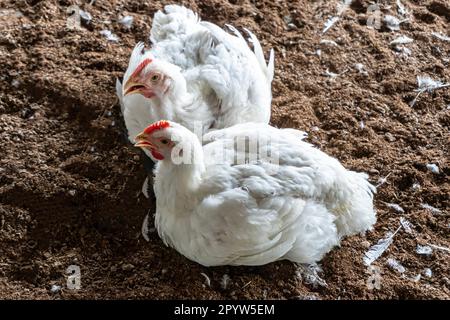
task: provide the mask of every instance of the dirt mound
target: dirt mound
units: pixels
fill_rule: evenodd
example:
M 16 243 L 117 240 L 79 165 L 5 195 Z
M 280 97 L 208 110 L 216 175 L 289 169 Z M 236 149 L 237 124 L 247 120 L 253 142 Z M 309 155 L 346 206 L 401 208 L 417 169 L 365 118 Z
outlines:
M 295 127 L 308 132 L 310 142 L 342 161 L 347 168 L 368 172 L 373 183 L 388 175 L 387 182 L 379 186 L 376 202 L 378 221 L 373 232 L 348 238 L 321 262 L 323 273 L 319 274 L 328 285 L 315 285 L 296 276 L 296 266 L 286 261 L 259 267 L 204 268 L 187 260 L 171 249 L 165 247 L 154 231 L 148 243 L 141 237 L 141 224 L 148 211 L 155 208 L 139 192 L 145 176 L 140 153 L 127 143 L 115 92 L 115 79 L 122 76 L 135 42 L 148 39 L 152 15 L 168 1 L 95 1 L 93 6 L 80 1 L 20 1 L 4 0 L 0 13 L 0 140 L 0 298 L 307 298 L 311 299 L 386 298 L 450 298 L 449 251 L 434 248 L 432 255 L 420 255 L 415 252 L 418 244 L 450 248 L 448 210 L 450 202 L 449 163 L 450 89 L 422 93 L 411 108 L 417 93 L 416 75 L 429 75 L 434 79 L 450 82 L 450 42 L 443 37 L 449 26 L 450 8 L 446 1 L 402 1 L 408 11 L 396 32 L 390 31 L 381 19 L 379 28 L 369 28 L 366 23 L 371 17 L 368 1 L 354 0 L 350 7 L 338 7 L 338 1 L 190 1 L 184 2 L 203 18 L 221 26 L 230 22 L 237 27 L 247 27 L 257 35 L 266 51 L 272 46 L 276 51 L 276 73 L 273 86 L 273 124 L 282 127 Z M 415 226 L 410 234 L 401 229 L 386 253 L 373 264 L 379 268 L 380 289 L 370 287 L 373 272 L 364 265 L 362 258 L 370 246 L 400 226 L 400 216 Z M 67 289 L 65 271 L 70 264 L 81 267 L 81 290 Z M 80 29 L 68 29 L 75 3 L 93 16 L 89 23 L 82 19 Z M 387 14 L 399 17 L 395 0 L 382 8 L 381 17 Z M 414 42 L 395 47 L 388 44 L 401 35 L 409 36 Z M 326 21 L 341 8 L 340 19 L 323 35 Z M 387 265 L 387 258 L 395 258 L 407 270 L 402 274 Z M 109 29 L 120 38 L 118 42 L 110 42 L 99 31 Z M 125 14 L 135 18 L 130 29 L 118 22 Z M 433 173 L 426 166 L 433 163 L 439 167 L 439 173 Z M 225 274 L 231 278 L 225 289 L 221 282 Z M 399 204 L 405 212 L 395 211 L 389 203 Z M 211 279 L 210 288 L 201 272 Z

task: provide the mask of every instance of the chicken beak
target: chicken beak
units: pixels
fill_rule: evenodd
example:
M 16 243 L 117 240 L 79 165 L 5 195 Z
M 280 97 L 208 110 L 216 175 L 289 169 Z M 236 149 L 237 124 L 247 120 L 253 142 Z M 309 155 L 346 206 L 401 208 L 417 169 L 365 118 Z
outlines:
M 141 93 L 145 88 L 145 85 L 141 83 L 133 81 L 133 79 L 129 79 L 126 83 L 124 87 L 124 96 Z
M 136 143 L 135 142 L 134 146 L 137 147 L 149 149 L 156 149 L 156 148 L 152 143 L 147 140 L 147 135 L 143 133 L 142 133 L 135 137 Z

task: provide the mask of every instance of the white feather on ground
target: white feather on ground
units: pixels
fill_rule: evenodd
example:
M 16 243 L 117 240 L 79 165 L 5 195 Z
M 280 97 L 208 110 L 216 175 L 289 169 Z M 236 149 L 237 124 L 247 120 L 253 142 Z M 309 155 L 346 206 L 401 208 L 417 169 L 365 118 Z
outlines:
M 334 16 L 336 17 L 329 18 L 324 25 L 324 29 L 322 30 L 322 34 L 326 33 L 339 19 L 339 17 L 338 17 Z
M 428 210 L 434 214 L 439 214 L 443 212 L 441 210 L 430 205 L 425 203 L 424 203 L 420 205 L 422 208 Z
M 420 254 L 421 255 L 431 255 L 433 251 L 433 249 L 429 246 L 427 245 L 423 246 L 419 244 L 418 244 L 416 248 L 416 253 Z
M 450 86 L 450 83 L 444 83 L 438 80 L 435 80 L 428 76 L 417 76 L 418 89 L 414 90 L 417 92 L 422 92 L 426 91 L 431 92 L 437 89 L 444 88 Z
M 131 16 L 128 15 L 123 17 L 119 20 L 119 24 L 120 23 L 125 26 L 125 27 L 129 29 L 130 28 L 131 28 L 134 18 Z
M 397 46 L 402 44 L 406 44 L 410 43 L 414 41 L 413 39 L 406 36 L 399 36 L 389 43 L 392 46 Z
M 406 16 L 408 14 L 408 10 L 405 7 L 401 2 L 400 0 L 396 0 L 398 14 L 402 16 Z
M 205 279 L 206 285 L 209 287 L 211 287 L 211 281 L 209 277 L 209 276 L 204 273 L 200 273 Z
M 418 274 L 414 277 L 409 279 L 412 281 L 415 282 L 419 282 L 421 278 L 421 274 Z
M 149 199 L 148 188 L 149 190 L 149 179 L 147 176 L 144 182 L 141 190 L 143 195 L 148 199 Z
M 337 9 L 337 16 L 334 16 L 328 19 L 324 25 L 324 29 L 322 30 L 322 34 L 326 33 L 340 18 L 340 17 L 349 7 L 353 0 L 344 0 L 338 4 Z
M 400 213 L 404 213 L 404 209 L 399 205 L 394 203 L 385 203 L 387 207 L 391 208 Z
M 379 240 L 377 244 L 370 247 L 363 258 L 364 263 L 368 266 L 370 265 L 382 255 L 388 248 L 392 243 L 394 237 L 402 227 L 401 225 L 394 233 L 388 232 L 385 237 L 385 238 Z
M 79 10 L 79 14 L 82 19 L 88 24 L 90 23 L 92 19 L 92 15 L 88 12 L 83 10 Z
M 148 234 L 149 234 L 149 219 L 150 211 L 149 211 L 146 216 L 143 222 L 141 229 L 141 233 L 145 240 L 148 242 L 150 241 Z
M 448 252 L 450 252 L 450 248 L 445 247 L 432 244 L 429 244 L 430 247 L 434 249 L 443 251 Z
M 319 286 L 326 287 L 327 285 L 326 281 L 319 276 L 319 274 L 323 271 L 321 267 L 316 263 L 312 263 L 314 264 L 298 264 L 297 272 L 296 273 L 298 278 L 305 282 L 307 284 L 311 284 L 315 289 Z
M 409 221 L 403 217 L 401 217 L 400 220 L 400 222 L 406 233 L 413 234 L 414 232 L 414 227 L 410 221 Z
M 415 92 L 419 92 L 411 103 L 412 108 L 415 104 L 418 98 L 422 93 L 427 92 L 432 92 L 432 91 L 450 86 L 450 83 L 444 83 L 438 80 L 435 80 L 428 76 L 417 76 L 418 89 L 415 90 Z
M 387 261 L 387 265 L 391 268 L 399 272 L 400 273 L 404 273 L 406 270 L 397 260 L 393 258 L 389 258 Z
M 119 41 L 119 37 L 113 33 L 109 30 L 101 30 L 100 33 L 102 35 L 109 41 L 112 42 L 117 42 Z
M 354 63 L 354 67 L 358 70 L 358 72 L 362 74 L 366 75 L 369 73 L 365 70 L 365 66 L 361 63 L 356 63 L 355 65 Z M 363 127 L 360 128 L 363 129 Z
M 376 189 L 377 188 L 386 183 L 387 183 L 387 179 L 391 174 L 391 172 L 389 173 L 384 177 L 380 177 L 377 182 L 379 183 L 376 185 Z
M 227 289 L 229 284 L 231 280 L 229 276 L 226 274 L 224 274 L 221 280 L 221 288 L 225 290 Z
M 444 41 L 450 42 L 450 37 L 447 36 L 443 34 L 435 32 L 432 32 L 432 35 L 438 39 Z
M 387 28 L 388 28 L 392 31 L 396 31 L 400 30 L 400 20 L 397 18 L 391 15 L 385 15 L 384 20 L 385 23 Z
M 439 174 L 440 172 L 439 167 L 435 164 L 430 164 L 432 163 L 428 164 L 427 163 L 426 167 L 428 170 L 435 174 Z
M 429 268 L 425 268 L 424 271 L 424 275 L 428 277 L 428 278 L 432 277 L 432 270 Z

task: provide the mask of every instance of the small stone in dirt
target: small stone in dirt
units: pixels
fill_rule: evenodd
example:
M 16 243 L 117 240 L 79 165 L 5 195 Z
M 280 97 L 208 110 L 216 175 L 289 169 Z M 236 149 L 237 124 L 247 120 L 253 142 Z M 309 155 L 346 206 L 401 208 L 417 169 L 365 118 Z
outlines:
M 57 285 L 52 285 L 50 291 L 53 293 L 59 293 L 61 290 L 61 286 Z
M 18 88 L 20 86 L 20 82 L 16 79 L 12 80 L 11 84 L 13 87 Z
M 76 190 L 69 190 L 69 195 L 74 196 L 75 196 L 76 192 Z
M 122 266 L 122 270 L 125 271 L 130 271 L 134 269 L 136 267 L 132 264 L 123 264 Z
M 366 240 L 361 242 L 361 246 L 364 248 L 369 248 L 370 246 L 370 242 Z
M 335 41 L 326 39 L 322 39 L 320 42 L 320 44 L 330 45 L 333 46 L 338 47 L 338 45 Z
M 292 23 L 292 17 L 289 15 L 285 15 L 287 16 L 283 16 L 283 21 L 287 24 Z
M 425 268 L 424 271 L 424 275 L 428 277 L 428 278 L 432 277 L 432 270 L 429 268 Z
M 297 26 L 293 23 L 289 23 L 287 26 L 288 30 L 292 30 L 297 29 Z
M 390 141 L 388 142 L 392 142 L 396 141 L 396 139 L 391 133 L 387 132 L 388 133 L 385 133 L 386 140 Z

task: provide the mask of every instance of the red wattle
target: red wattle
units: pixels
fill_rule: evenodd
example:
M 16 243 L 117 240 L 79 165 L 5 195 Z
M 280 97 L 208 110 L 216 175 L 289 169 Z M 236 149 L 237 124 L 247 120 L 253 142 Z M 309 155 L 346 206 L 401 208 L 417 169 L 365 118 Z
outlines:
M 158 152 L 154 150 L 151 150 L 151 153 L 154 158 L 158 160 L 163 160 L 164 158 L 164 156 Z

